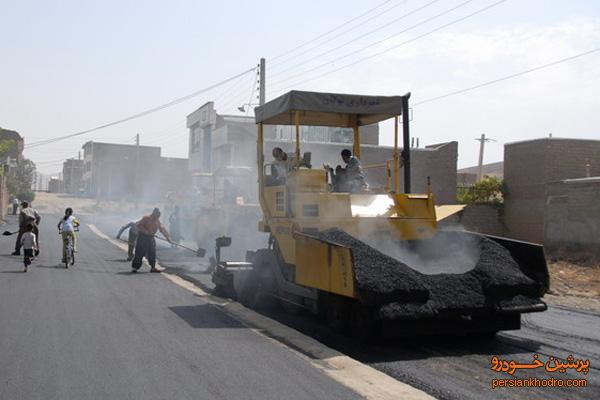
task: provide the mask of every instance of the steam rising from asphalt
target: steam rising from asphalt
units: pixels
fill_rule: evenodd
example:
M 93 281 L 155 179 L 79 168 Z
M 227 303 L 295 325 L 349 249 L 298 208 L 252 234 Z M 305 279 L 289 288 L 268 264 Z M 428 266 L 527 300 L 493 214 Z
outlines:
M 396 240 L 389 235 L 369 236 L 360 239 L 380 252 L 400 261 L 418 272 L 429 275 L 446 273 L 453 274 L 462 274 L 474 269 L 480 259 L 480 248 L 478 239 L 470 235 L 451 234 L 453 232 L 440 232 L 433 238 L 410 242 Z

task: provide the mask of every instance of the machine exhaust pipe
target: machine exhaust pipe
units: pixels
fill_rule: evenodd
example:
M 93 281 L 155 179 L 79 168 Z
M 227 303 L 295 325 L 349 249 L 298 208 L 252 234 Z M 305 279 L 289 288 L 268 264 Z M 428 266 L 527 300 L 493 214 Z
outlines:
M 410 156 L 410 141 L 409 118 L 409 106 L 408 102 L 411 95 L 411 93 L 409 92 L 402 97 L 402 108 L 401 113 L 402 117 L 403 137 L 403 146 L 402 155 L 404 171 L 404 193 L 411 193 L 411 179 Z

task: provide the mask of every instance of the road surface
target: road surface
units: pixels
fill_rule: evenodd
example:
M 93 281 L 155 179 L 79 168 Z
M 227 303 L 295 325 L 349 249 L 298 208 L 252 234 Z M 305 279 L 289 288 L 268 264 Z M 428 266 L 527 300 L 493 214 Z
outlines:
M 76 266 L 66 269 L 60 263 L 60 239 L 56 232 L 59 215 L 43 215 L 41 227 L 42 253 L 26 273 L 22 272 L 22 258 L 10 255 L 15 237 L 1 237 L 0 245 L 0 399 L 230 399 L 356 399 L 360 396 L 329 378 L 296 353 L 249 329 L 198 297 L 157 274 L 145 273 L 131 274 L 124 252 L 92 233 L 86 225 L 82 225 Z
M 156 274 L 142 273 L 133 277 L 123 251 L 94 235 L 84 226 L 77 266 L 71 270 L 57 269 L 59 242 L 52 229 L 45 225 L 42 238 L 45 251 L 30 272 L 22 275 L 20 258 L 0 256 L 0 369 L 0 398 L 85 398 L 300 398 L 358 398 L 354 392 L 330 380 L 294 353 L 243 327 L 240 323 Z M 397 379 L 410 384 L 440 399 L 598 399 L 600 391 L 600 315 L 569 308 L 551 306 L 548 312 L 526 315 L 520 331 L 503 332 L 491 340 L 453 339 L 445 337 L 388 340 L 369 346 L 360 345 L 345 337 L 331 333 L 321 322 L 309 315 L 289 315 L 278 309 L 260 310 L 263 314 Z M 491 379 L 502 377 L 489 369 L 492 356 L 524 363 L 531 362 L 533 354 L 565 358 L 570 355 L 591 361 L 590 373 L 584 376 L 570 372 L 557 378 L 586 378 L 587 388 L 491 389 Z M 203 273 L 207 267 L 206 259 L 198 259 L 192 253 L 161 246 L 158 253 L 162 266 L 209 291 L 212 287 L 209 275 Z M 86 224 L 92 223 L 111 237 L 120 226 L 136 216 L 88 215 L 81 216 Z M 1 254 L 7 254 L 13 241 L 5 238 L 0 243 Z M 549 378 L 548 373 L 529 374 L 519 370 L 515 376 Z
M 366 346 L 358 344 L 346 337 L 333 333 L 317 319 L 309 315 L 291 315 L 277 309 L 259 310 L 264 314 L 297 330 L 347 355 L 428 393 L 439 399 L 457 400 L 468 399 L 566 399 L 596 399 L 600 397 L 600 314 L 565 307 L 551 306 L 547 312 L 524 315 L 521 330 L 502 332 L 492 339 L 462 339 L 443 337 L 386 340 L 375 345 Z M 491 379 L 508 377 L 489 370 L 492 356 L 524 363 L 531 362 L 535 353 L 545 360 L 550 356 L 564 358 L 572 355 L 577 358 L 590 360 L 592 370 L 586 375 L 569 372 L 563 375 L 551 375 L 545 372 L 517 372 L 516 377 L 587 379 L 587 388 L 509 388 L 491 389 Z M 207 267 L 206 262 L 193 257 L 184 251 L 173 251 L 164 247 L 159 250 L 159 258 L 168 269 L 196 282 L 200 286 L 208 290 L 213 288 L 209 275 L 202 273 Z M 103 217 L 94 220 L 97 225 L 108 232 L 116 231 L 120 222 L 119 218 Z M 227 260 L 227 248 L 223 256 Z

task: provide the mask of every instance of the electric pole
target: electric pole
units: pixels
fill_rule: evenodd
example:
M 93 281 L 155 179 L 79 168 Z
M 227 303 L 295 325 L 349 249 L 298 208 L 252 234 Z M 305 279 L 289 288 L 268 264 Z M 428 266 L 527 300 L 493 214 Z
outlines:
M 140 150 L 140 134 L 138 133 L 135 140 L 136 144 L 136 156 L 135 160 L 134 189 L 134 199 L 135 209 L 137 210 L 139 206 L 138 200 L 139 196 L 139 172 Z
M 259 105 L 263 105 L 265 103 L 266 93 L 265 77 L 266 73 L 265 58 L 261 58 L 260 60 L 259 75 Z
M 479 158 L 478 167 L 478 174 L 477 181 L 480 182 L 483 178 L 483 164 L 484 150 L 485 144 L 486 142 L 495 141 L 494 139 L 488 138 L 485 137 L 485 134 L 481 134 L 481 136 L 482 137 L 474 139 L 480 142 Z

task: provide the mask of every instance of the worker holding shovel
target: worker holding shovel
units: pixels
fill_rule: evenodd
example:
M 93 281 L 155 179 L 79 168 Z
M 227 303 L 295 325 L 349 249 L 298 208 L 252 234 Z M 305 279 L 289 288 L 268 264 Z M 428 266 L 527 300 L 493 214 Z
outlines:
M 151 267 L 151 272 L 160 272 L 163 270 L 156 268 L 156 245 L 155 236 L 158 230 L 163 234 L 167 241 L 171 243 L 171 239 L 169 233 L 161 223 L 160 218 L 161 214 L 159 209 L 155 208 L 151 214 L 145 216 L 139 221 L 136 224 L 138 231 L 138 236 L 135 251 L 135 255 L 132 262 L 132 272 L 137 272 L 141 266 L 143 257 L 146 257 Z

